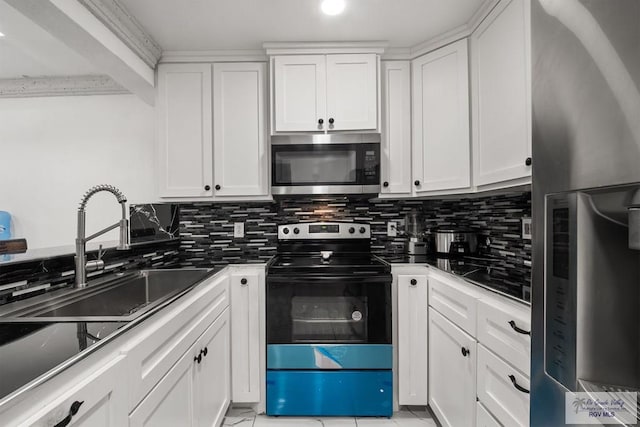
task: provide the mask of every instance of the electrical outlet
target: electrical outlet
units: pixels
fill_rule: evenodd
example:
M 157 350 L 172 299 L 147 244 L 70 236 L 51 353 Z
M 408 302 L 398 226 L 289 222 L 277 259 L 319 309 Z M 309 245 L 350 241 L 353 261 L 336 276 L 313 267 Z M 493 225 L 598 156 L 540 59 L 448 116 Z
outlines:
M 390 237 L 396 237 L 397 235 L 397 222 L 396 222 L 391 221 L 387 223 L 387 236 Z
M 522 238 L 525 239 L 531 240 L 532 238 L 532 219 L 530 218 L 522 218 Z
M 237 222 L 235 223 L 234 224 L 234 238 L 243 238 L 245 233 L 244 232 L 244 222 Z

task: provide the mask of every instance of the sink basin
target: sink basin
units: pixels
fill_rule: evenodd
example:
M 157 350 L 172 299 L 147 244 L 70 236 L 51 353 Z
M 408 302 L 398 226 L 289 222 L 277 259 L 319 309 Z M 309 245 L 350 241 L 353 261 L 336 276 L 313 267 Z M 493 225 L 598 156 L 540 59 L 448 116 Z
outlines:
M 209 269 L 174 269 L 172 270 L 142 270 L 94 284 L 90 284 L 87 288 L 58 291 L 55 295 L 42 295 L 37 299 L 23 301 L 5 306 L 0 314 L 0 322 L 51 321 L 129 321 L 154 308 L 171 298 L 179 296 L 210 273 Z

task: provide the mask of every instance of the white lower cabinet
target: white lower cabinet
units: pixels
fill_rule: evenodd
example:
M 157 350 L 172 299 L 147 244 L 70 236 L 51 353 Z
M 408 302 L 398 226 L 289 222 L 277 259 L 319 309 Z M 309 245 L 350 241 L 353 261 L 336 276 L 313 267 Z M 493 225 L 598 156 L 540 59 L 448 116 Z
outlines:
M 476 427 L 502 427 L 501 425 L 489 412 L 480 402 L 477 402 L 476 407 Z
M 0 415 L 0 425 L 9 426 L 55 426 L 69 416 L 73 404 L 78 410 L 72 417 L 69 424 L 80 427 L 118 427 L 126 425 L 126 397 L 124 384 L 123 356 L 119 356 L 102 366 L 98 367 L 78 381 L 77 378 L 59 387 L 60 392 L 47 399 L 40 400 L 37 404 L 39 408 L 30 414 L 22 412 L 17 419 L 8 419 Z
M 476 374 L 476 340 L 448 320 L 434 309 L 429 308 L 429 404 L 443 427 L 472 426 L 475 420 Z
M 478 385 L 477 394 L 480 401 L 497 419 L 502 424 L 508 426 L 529 426 L 529 392 L 530 384 L 528 378 L 482 345 L 478 346 Z
M 261 359 L 260 355 L 264 350 L 261 335 L 264 306 L 265 267 L 239 267 L 231 273 L 230 284 L 231 306 L 231 348 L 232 362 L 231 380 L 232 400 L 236 403 L 259 403 L 261 396 Z
M 229 355 L 229 339 L 230 335 L 229 314 L 227 309 L 189 349 L 153 389 L 129 416 L 129 427 L 155 426 L 218 426 L 221 422 L 230 400 Z
M 428 325 L 428 282 L 426 274 L 426 268 L 423 272 L 416 268 L 412 270 L 402 271 L 395 275 L 398 297 L 397 323 L 398 329 L 398 384 L 399 388 L 398 399 L 400 405 L 426 405 L 428 401 L 428 335 L 427 331 Z

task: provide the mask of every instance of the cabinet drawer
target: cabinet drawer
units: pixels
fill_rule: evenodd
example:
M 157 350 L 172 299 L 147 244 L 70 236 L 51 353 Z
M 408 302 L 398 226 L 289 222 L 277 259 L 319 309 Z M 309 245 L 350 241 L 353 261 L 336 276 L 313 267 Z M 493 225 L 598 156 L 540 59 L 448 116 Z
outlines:
M 529 395 L 528 391 L 530 387 L 529 378 L 523 375 L 503 360 L 481 345 L 478 345 L 478 371 L 477 394 L 480 401 L 497 419 L 502 424 L 508 426 L 529 426 Z
M 130 411 L 139 403 L 206 329 L 225 309 L 229 304 L 228 276 L 215 278 L 212 282 L 202 284 L 188 294 L 184 296 L 185 300 L 176 302 L 174 307 L 167 313 L 155 322 L 148 325 L 141 334 L 134 337 L 126 348 L 129 379 L 129 398 L 128 402 Z
M 500 423 L 494 418 L 480 402 L 476 402 L 476 427 L 502 427 Z
M 476 336 L 477 296 L 473 293 L 464 288 L 464 286 L 431 273 L 429 276 L 429 305 L 435 309 L 463 330 L 474 337 Z
M 480 300 L 478 304 L 477 339 L 485 346 L 507 361 L 529 377 L 531 344 L 530 333 L 530 309 L 496 301 Z

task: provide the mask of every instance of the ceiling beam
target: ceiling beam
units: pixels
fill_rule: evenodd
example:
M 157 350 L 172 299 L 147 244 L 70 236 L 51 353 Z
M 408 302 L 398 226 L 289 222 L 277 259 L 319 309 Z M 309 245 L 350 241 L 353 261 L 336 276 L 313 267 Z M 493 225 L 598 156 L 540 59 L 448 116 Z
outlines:
M 10 5 L 84 57 L 95 66 L 101 74 L 106 74 L 122 86 L 138 96 L 149 105 L 153 105 L 155 96 L 154 92 L 155 80 L 154 70 L 90 11 L 77 0 L 4 0 Z

